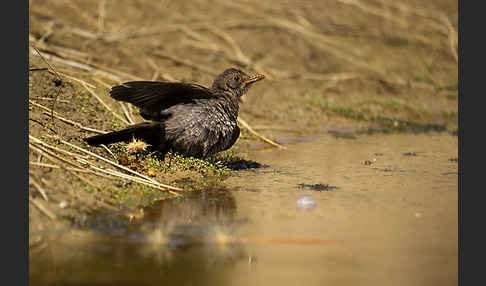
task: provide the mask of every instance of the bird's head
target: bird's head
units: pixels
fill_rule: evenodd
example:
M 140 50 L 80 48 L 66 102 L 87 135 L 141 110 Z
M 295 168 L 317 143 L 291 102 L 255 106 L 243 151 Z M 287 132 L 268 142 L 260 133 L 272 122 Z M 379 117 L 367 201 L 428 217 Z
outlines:
M 253 83 L 260 80 L 264 79 L 264 75 L 258 74 L 250 76 L 240 70 L 233 68 L 229 68 L 222 73 L 216 77 L 213 83 L 212 88 L 231 92 L 233 94 L 238 98 L 245 94 Z

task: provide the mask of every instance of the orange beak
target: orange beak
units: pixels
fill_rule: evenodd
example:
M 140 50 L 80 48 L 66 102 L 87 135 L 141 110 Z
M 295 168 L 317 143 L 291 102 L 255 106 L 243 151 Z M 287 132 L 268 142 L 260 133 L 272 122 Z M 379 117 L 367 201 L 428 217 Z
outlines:
M 246 85 L 250 84 L 263 79 L 265 78 L 265 76 L 261 74 L 257 74 L 257 75 L 250 76 L 248 79 L 243 82 Z

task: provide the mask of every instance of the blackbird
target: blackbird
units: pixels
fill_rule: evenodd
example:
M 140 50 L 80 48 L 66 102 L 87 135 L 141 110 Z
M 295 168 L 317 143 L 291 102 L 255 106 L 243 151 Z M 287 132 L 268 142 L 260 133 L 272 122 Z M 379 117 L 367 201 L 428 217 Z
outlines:
M 252 84 L 264 78 L 261 74 L 250 76 L 240 70 L 233 68 L 229 68 L 217 76 L 210 88 L 195 84 L 170 82 L 138 81 L 127 82 L 113 87 L 110 91 L 110 96 L 116 100 L 130 103 L 139 108 L 141 117 L 150 121 L 129 126 L 122 130 L 90 137 L 83 139 L 90 145 L 109 144 L 122 141 L 128 141 L 134 138 L 142 140 L 151 145 L 153 149 L 160 151 L 163 155 L 170 150 L 175 151 L 183 155 L 199 158 L 206 158 L 221 151 L 229 149 L 236 141 L 240 133 L 237 121 L 240 97 L 244 95 Z

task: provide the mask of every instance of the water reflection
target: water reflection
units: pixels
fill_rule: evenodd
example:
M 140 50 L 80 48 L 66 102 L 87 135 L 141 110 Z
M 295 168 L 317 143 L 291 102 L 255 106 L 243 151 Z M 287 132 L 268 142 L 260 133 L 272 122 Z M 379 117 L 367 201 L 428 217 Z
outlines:
M 60 281 L 65 285 L 150 285 L 164 281 L 171 281 L 171 284 L 192 285 L 225 284 L 219 274 L 227 268 L 231 268 L 235 262 L 248 259 L 242 246 L 234 238 L 236 226 L 243 221 L 235 221 L 236 205 L 234 197 L 227 191 L 190 192 L 184 199 L 162 201 L 156 206 L 146 209 L 143 222 L 124 220 L 114 213 L 101 215 L 89 224 L 89 230 L 71 230 L 57 237 L 41 250 L 30 252 L 30 280 L 36 285 L 48 285 Z

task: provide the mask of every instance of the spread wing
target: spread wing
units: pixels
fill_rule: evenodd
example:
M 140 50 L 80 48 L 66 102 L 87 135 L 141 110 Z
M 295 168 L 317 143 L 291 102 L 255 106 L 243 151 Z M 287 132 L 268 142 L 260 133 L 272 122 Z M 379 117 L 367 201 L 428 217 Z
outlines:
M 215 96 L 209 89 L 200 85 L 183 83 L 171 82 L 137 81 L 123 83 L 123 84 L 111 88 L 110 95 L 111 97 L 117 100 L 130 103 L 140 108 L 142 116 L 146 119 L 159 120 L 162 111 L 174 105 L 193 102 L 196 99 L 208 99 Z

